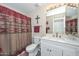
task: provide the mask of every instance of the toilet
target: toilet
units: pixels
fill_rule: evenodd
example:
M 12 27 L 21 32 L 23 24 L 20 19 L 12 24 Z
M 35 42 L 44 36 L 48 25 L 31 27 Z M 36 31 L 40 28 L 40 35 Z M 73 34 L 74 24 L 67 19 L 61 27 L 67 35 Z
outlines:
M 26 50 L 29 54 L 29 56 L 36 56 L 39 50 L 40 42 L 40 37 L 33 37 L 32 42 L 32 44 L 28 45 L 26 48 Z

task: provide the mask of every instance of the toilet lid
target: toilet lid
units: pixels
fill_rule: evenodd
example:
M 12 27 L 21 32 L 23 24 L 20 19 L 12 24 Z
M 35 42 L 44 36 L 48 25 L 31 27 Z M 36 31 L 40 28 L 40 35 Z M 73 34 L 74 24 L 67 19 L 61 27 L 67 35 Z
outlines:
M 28 52 L 32 52 L 37 46 L 37 44 L 32 44 L 28 46 L 27 45 L 26 51 Z

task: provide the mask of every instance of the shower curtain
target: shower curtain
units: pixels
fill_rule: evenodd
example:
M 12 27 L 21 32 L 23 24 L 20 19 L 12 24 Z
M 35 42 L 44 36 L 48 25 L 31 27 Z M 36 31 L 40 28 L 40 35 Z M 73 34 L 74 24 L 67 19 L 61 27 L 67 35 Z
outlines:
M 31 18 L 27 16 L 24 15 L 12 10 L 1 5 L 0 6 L 0 55 L 17 55 L 23 51 L 21 50 L 24 50 L 27 45 L 31 44 L 32 39 L 32 35 L 31 32 L 32 34 L 31 29 Z

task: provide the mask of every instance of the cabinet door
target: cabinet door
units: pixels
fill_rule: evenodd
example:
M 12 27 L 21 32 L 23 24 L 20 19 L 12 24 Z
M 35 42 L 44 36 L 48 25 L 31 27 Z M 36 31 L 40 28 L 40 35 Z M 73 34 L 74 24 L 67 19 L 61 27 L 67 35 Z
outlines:
M 41 54 L 41 56 L 50 56 L 49 51 L 50 50 L 46 47 L 42 47 Z
M 55 45 L 54 47 L 54 45 L 44 44 L 45 43 L 41 44 L 41 55 L 44 56 L 62 56 L 62 49 L 59 47 Z
M 49 47 L 47 44 L 41 44 L 41 56 L 50 56 Z
M 72 48 L 65 48 L 67 49 L 63 49 L 63 56 L 76 56 L 76 50 Z
M 52 45 L 54 46 L 50 46 L 52 47 L 50 53 L 51 56 L 62 56 L 62 51 L 61 47 L 56 46 Z

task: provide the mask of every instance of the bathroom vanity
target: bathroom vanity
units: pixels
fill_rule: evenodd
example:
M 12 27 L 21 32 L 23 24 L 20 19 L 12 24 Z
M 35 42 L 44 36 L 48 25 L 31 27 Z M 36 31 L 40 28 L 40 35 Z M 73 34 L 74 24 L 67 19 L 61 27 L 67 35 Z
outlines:
M 63 5 L 65 6 L 62 6 L 58 8 L 50 10 L 47 12 L 46 21 L 46 35 L 49 34 L 50 34 L 52 35 L 50 35 L 43 37 L 42 36 L 41 43 L 41 55 L 44 56 L 79 56 L 79 38 L 78 38 L 73 35 L 72 37 L 72 34 L 78 34 L 77 30 L 78 32 L 77 25 L 78 27 L 77 22 L 78 19 L 77 14 L 77 8 L 67 5 Z M 71 34 L 67 36 L 68 37 L 63 36 L 64 34 L 63 33 L 67 34 Z M 61 33 L 63 34 L 59 36 L 58 36 L 60 32 Z M 52 33 L 53 34 L 55 34 L 53 37 Z M 58 35 L 55 35 L 57 34 L 58 32 Z
M 55 37 L 42 37 L 41 42 L 41 56 L 79 56 L 79 41 L 77 39 L 79 38 L 75 39 L 70 40 L 72 39 L 67 39 L 66 37 L 66 39 Z

